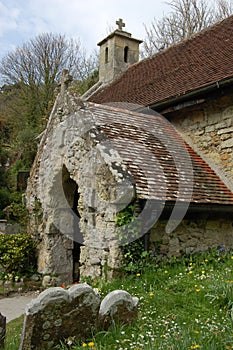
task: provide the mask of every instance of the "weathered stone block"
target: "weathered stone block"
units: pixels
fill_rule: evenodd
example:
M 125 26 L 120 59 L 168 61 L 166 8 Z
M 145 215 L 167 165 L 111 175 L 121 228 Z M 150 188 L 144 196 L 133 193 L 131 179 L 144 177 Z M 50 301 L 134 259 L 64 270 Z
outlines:
M 219 129 L 217 132 L 219 135 L 233 132 L 233 127 L 231 127 L 227 128 Z
M 216 125 L 216 129 L 220 129 L 229 128 L 232 124 L 232 123 L 231 119 L 227 119 L 217 124 Z
M 226 148 L 232 148 L 233 146 L 233 139 L 232 138 L 227 140 L 223 142 L 222 142 L 221 146 L 223 149 Z
M 133 322 L 136 320 L 138 311 L 137 307 L 139 299 L 137 297 L 133 297 L 127 292 L 123 290 L 116 290 L 111 292 L 105 297 L 101 303 L 99 313 L 99 329 L 104 328 L 103 329 L 107 330 L 109 326 L 113 323 L 119 323 L 124 324 Z
M 212 132 L 216 130 L 216 126 L 214 125 L 210 125 L 206 127 L 205 130 L 207 132 Z
M 24 323 L 20 346 L 19 350 L 45 349 L 49 349 L 59 344 L 60 341 L 69 337 L 70 336 L 75 336 L 79 340 L 84 340 L 92 335 L 92 331 L 96 329 L 96 325 L 100 302 L 99 296 L 96 294 L 90 286 L 84 283 L 73 286 L 67 291 L 59 287 L 49 288 L 43 292 L 27 306 L 25 313 Z

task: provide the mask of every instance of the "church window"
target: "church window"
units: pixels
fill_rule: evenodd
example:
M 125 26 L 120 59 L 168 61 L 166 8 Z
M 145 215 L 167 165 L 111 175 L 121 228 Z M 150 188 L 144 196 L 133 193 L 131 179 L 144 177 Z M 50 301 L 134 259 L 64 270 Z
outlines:
M 128 61 L 128 53 L 129 49 L 128 46 L 125 46 L 124 49 L 124 62 L 127 63 Z

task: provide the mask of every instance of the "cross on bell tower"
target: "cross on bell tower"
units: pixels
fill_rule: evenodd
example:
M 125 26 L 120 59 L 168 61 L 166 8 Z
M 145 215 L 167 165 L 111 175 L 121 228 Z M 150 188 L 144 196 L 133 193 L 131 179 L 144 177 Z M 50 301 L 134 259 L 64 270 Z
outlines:
M 118 26 L 118 30 L 122 31 L 122 28 L 125 27 L 125 24 L 121 18 L 118 18 L 120 19 L 116 21 L 116 23 Z

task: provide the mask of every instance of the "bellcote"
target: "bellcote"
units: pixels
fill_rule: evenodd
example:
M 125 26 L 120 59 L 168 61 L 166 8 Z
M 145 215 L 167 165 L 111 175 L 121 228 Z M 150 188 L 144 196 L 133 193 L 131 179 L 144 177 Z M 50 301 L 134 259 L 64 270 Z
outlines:
M 124 71 L 132 64 L 138 62 L 139 58 L 139 46 L 142 40 L 136 39 L 131 37 L 131 34 L 123 30 L 122 28 L 125 27 L 125 23 L 120 19 L 115 23 L 119 26 L 115 31 L 110 34 L 104 39 L 97 44 L 100 46 L 100 52 L 99 75 L 99 81 L 106 83 L 110 82 L 116 78 L 118 74 Z

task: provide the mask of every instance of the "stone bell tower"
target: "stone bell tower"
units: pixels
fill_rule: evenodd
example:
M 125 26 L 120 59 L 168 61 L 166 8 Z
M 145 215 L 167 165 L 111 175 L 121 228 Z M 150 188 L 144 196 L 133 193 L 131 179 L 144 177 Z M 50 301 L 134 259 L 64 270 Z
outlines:
M 115 79 L 117 75 L 127 69 L 131 64 L 136 63 L 139 59 L 139 44 L 142 43 L 142 40 L 136 39 L 131 37 L 131 34 L 121 29 L 126 26 L 120 18 L 116 23 L 118 25 L 118 29 L 117 29 L 100 42 L 98 44 L 100 47 L 100 56 L 99 77 L 99 81 L 105 83 L 110 82 Z

